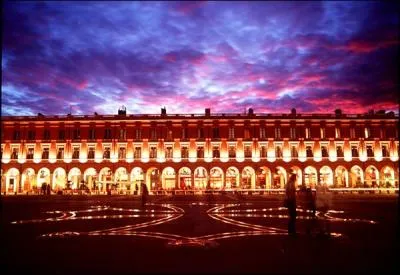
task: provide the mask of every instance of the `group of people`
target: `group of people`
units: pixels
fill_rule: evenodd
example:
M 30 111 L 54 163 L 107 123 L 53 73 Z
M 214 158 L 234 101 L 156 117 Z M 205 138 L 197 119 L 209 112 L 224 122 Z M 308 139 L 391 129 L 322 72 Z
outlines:
M 331 193 L 326 185 L 318 185 L 315 192 L 310 188 L 302 184 L 298 193 L 295 185 L 297 178 L 297 174 L 292 173 L 286 186 L 284 205 L 288 210 L 289 219 L 288 224 L 288 233 L 291 237 L 296 235 L 296 228 L 297 206 L 299 204 L 305 212 L 307 216 L 306 230 L 307 234 L 310 234 L 313 228 L 318 224 L 320 234 L 330 235 L 330 228 L 329 223 L 325 216 L 329 209 L 331 204 Z M 316 213 L 317 209 L 321 214 L 317 221 Z
M 42 182 L 41 189 L 41 194 L 46 195 L 50 195 L 51 193 L 51 188 L 50 184 L 48 184 L 44 182 L 43 184 Z

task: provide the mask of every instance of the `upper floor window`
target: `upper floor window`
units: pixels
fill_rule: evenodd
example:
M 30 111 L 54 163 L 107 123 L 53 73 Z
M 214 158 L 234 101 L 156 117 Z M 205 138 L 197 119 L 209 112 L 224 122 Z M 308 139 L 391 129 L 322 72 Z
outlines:
M 49 140 L 50 138 L 50 131 L 47 129 L 45 129 L 43 133 L 43 140 Z
M 19 149 L 18 147 L 16 147 L 12 148 L 11 160 L 12 159 L 18 159 Z
M 121 159 L 122 160 L 126 158 L 126 148 L 121 146 L 120 148 L 119 146 L 118 155 L 118 159 Z
M 263 159 L 264 158 L 267 156 L 267 146 L 262 145 L 260 148 L 260 155 Z
M 80 139 L 80 130 L 78 129 L 74 129 L 73 132 L 73 139 Z
M 154 140 L 157 139 L 157 132 L 155 128 L 151 128 L 150 133 L 150 139 Z
M 110 128 L 106 128 L 104 131 L 104 139 L 111 139 L 111 129 Z
M 313 157 L 313 153 L 312 148 L 311 146 L 306 146 L 306 157 L 309 158 Z
M 296 146 L 291 146 L 291 155 L 293 158 L 297 158 L 298 156 L 298 151 Z
M 213 154 L 213 158 L 219 158 L 220 156 L 219 146 L 213 146 L 213 152 L 212 150 Z
M 187 159 L 189 156 L 189 154 L 188 147 L 184 146 L 181 148 L 181 156 L 183 159 Z
M 234 127 L 230 127 L 229 129 L 228 136 L 229 139 L 234 139 L 235 138 L 235 134 Z
M 19 140 L 20 138 L 20 131 L 18 130 L 14 130 L 13 135 L 13 140 Z
M 236 151 L 235 146 L 229 146 L 228 150 L 228 154 L 229 158 L 235 158 L 236 156 Z
M 245 145 L 244 148 L 244 154 L 245 158 L 249 158 L 252 157 L 252 153 L 251 146 L 249 145 Z
M 199 146 L 198 148 L 197 146 L 197 158 L 204 158 L 204 148 L 203 146 Z
M 187 139 L 188 137 L 188 128 L 184 127 L 183 129 L 182 127 L 182 139 Z
M 276 146 L 275 151 L 276 157 L 278 158 L 282 158 L 282 151 L 281 146 Z
M 43 160 L 47 160 L 49 157 L 49 149 L 48 147 L 44 147 L 42 153 L 42 158 Z
M 136 140 L 140 140 L 141 138 L 141 129 L 135 129 L 135 138 Z
M 28 133 L 28 140 L 35 140 L 35 131 L 33 130 L 29 130 Z
M 157 157 L 157 150 L 156 146 L 151 146 L 150 149 L 150 158 L 152 158 L 152 159 Z
M 351 146 L 351 149 L 352 157 L 358 157 L 359 156 L 357 146 Z
M 365 139 L 366 138 L 370 138 L 371 134 L 371 131 L 369 127 L 365 127 L 364 132 Z
M 322 157 L 327 158 L 328 156 L 328 151 L 326 146 L 321 146 L 321 153 Z
M 89 138 L 90 140 L 94 140 L 95 138 L 95 129 L 91 128 L 90 130 L 89 128 Z
M 199 139 L 204 138 L 204 128 L 198 128 L 198 138 L 201 138 Z
M 136 159 L 140 159 L 141 157 L 141 147 L 135 147 L 134 154 L 134 158 Z
M 172 140 L 172 130 L 168 129 L 167 130 L 167 140 Z
M 63 129 L 61 130 L 59 130 L 58 135 L 58 139 L 61 140 L 65 140 L 65 130 Z
M 171 146 L 167 146 L 166 149 L 166 150 L 165 154 L 167 159 L 171 159 L 173 157 L 172 148 Z
M 219 134 L 219 128 L 215 127 L 217 128 L 213 128 L 213 138 L 219 138 L 220 137 Z
M 73 147 L 73 152 L 72 159 L 79 159 L 80 148 L 78 147 Z
M 57 159 L 63 159 L 64 157 L 64 147 L 58 147 L 57 154 Z
M 367 147 L 367 157 L 373 157 L 374 156 L 372 147 L 373 146 L 369 145 Z
M 247 128 L 245 128 L 244 131 L 244 139 L 250 139 L 250 130 Z
M 296 139 L 296 129 L 293 127 L 291 127 L 290 130 L 290 138 L 292 139 Z
M 119 132 L 119 139 L 122 140 L 126 140 L 126 129 L 120 129 Z
M 280 139 L 281 137 L 281 131 L 279 127 L 275 127 L 275 139 Z
M 383 139 L 385 138 L 385 133 L 384 129 L 381 128 L 380 131 L 380 138 Z
M 350 129 L 350 137 L 351 139 L 355 139 L 356 135 L 355 129 L 356 128 L 352 127 Z
M 382 145 L 382 157 L 389 157 L 389 152 L 386 145 Z
M 266 132 L 265 127 L 260 127 L 260 139 L 265 139 L 266 137 Z
M 93 147 L 89 147 L 88 150 L 88 159 L 94 159 L 95 155 L 95 148 Z
M 103 159 L 110 159 L 110 151 L 111 153 L 110 147 L 105 147 L 104 150 L 103 155 Z
M 340 139 L 341 137 L 341 135 L 340 128 L 336 127 L 335 130 L 335 138 Z
M 320 137 L 321 139 L 325 139 L 325 128 L 320 128 Z
M 29 159 L 33 159 L 34 153 L 34 148 L 32 147 L 28 147 L 27 151 L 27 155 L 26 158 Z
M 306 127 L 305 130 L 305 138 L 308 139 L 310 138 L 310 128 Z
M 342 158 L 344 157 L 344 154 L 342 146 L 337 146 L 336 150 L 337 152 L 337 157 Z

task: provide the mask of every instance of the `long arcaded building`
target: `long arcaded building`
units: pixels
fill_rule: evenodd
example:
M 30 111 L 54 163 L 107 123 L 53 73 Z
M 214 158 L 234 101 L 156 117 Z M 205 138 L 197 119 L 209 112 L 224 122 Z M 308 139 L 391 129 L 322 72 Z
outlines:
M 95 193 L 103 193 L 107 190 L 123 194 L 131 194 L 145 183 L 152 194 L 156 190 L 192 190 L 217 189 L 264 190 L 279 189 L 285 186 L 290 170 L 299 174 L 298 184 L 312 186 L 325 183 L 332 188 L 398 188 L 399 169 L 398 162 L 398 114 L 382 112 L 352 115 L 343 113 L 339 110 L 331 114 L 298 114 L 294 109 L 289 114 L 256 114 L 251 109 L 245 114 L 214 114 L 207 108 L 204 114 L 167 114 L 164 108 L 159 115 L 131 115 L 120 109 L 119 115 L 80 115 L 54 116 L 3 116 L 1 126 L 1 194 L 27 194 L 37 193 L 43 183 L 50 184 L 53 192 L 64 190 L 73 192 L 83 186 Z

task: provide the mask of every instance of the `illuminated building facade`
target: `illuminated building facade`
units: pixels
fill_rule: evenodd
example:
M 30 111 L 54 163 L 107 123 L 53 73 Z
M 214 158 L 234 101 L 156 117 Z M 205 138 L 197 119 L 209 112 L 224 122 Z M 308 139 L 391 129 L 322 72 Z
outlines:
M 256 114 L 250 108 L 248 114 L 212 114 L 208 108 L 204 114 L 167 114 L 164 108 L 160 115 L 127 115 L 123 109 L 116 115 L 18 116 L 2 117 L 1 130 L 1 194 L 36 193 L 44 182 L 50 185 L 53 191 L 68 190 L 73 192 L 83 185 L 96 194 L 112 189 L 114 193 L 131 194 L 144 182 L 152 194 L 157 190 L 203 190 L 207 189 L 228 190 L 267 190 L 284 188 L 290 171 L 298 173 L 298 183 L 313 187 L 317 184 L 325 183 L 332 188 L 398 188 L 399 169 L 398 164 L 399 147 L 398 136 L 398 116 L 393 113 L 378 112 L 361 115 L 342 114 L 339 110 L 332 114 L 297 114 L 295 110 L 287 114 Z

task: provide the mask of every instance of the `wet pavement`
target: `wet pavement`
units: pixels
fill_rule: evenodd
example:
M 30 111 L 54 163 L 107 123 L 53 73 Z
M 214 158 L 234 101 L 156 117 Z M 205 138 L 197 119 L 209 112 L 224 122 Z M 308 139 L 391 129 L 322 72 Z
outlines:
M 335 195 L 332 207 L 328 213 L 317 212 L 317 219 L 312 219 L 310 211 L 298 207 L 297 229 L 298 235 L 294 238 L 287 235 L 287 211 L 282 206 L 282 196 L 249 196 L 241 197 L 218 195 L 202 196 L 162 196 L 152 197 L 144 208 L 140 206 L 140 198 L 131 196 L 28 196 L 2 197 L 2 269 L 8 274 L 16 273 L 67 274 L 77 273 L 128 274 L 137 272 L 164 273 L 269 273 L 293 274 L 394 273 L 399 272 L 397 239 L 398 225 L 398 201 L 396 195 Z M 318 233 L 324 221 L 330 225 L 331 237 Z

